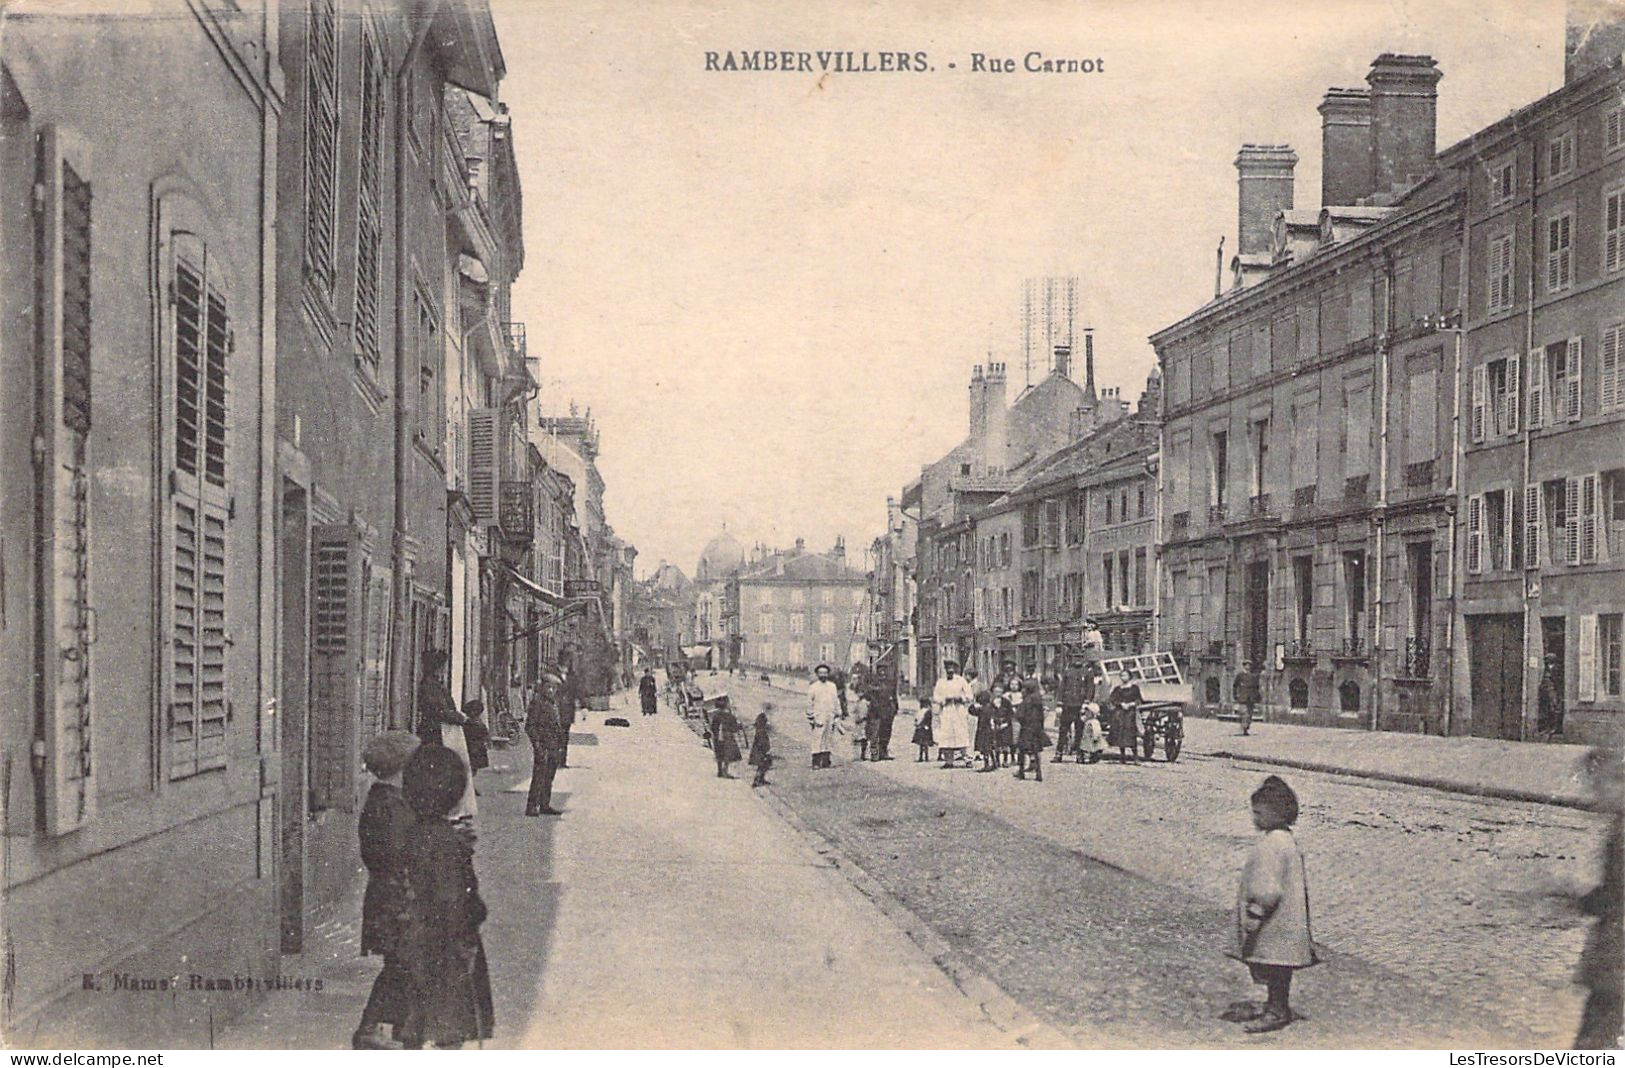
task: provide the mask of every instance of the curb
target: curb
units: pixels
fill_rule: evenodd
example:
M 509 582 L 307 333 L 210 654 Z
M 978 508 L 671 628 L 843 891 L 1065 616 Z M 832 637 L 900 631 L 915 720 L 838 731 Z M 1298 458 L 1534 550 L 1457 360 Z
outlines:
M 1193 755 L 1290 768 L 1307 771 L 1398 783 L 1452 793 L 1525 803 L 1543 804 L 1585 811 L 1595 811 L 1595 807 L 1589 800 L 1570 795 L 1518 789 L 1487 784 L 1459 782 L 1436 777 L 1368 769 L 1355 769 L 1322 762 L 1221 750 Z
M 944 973 L 962 993 L 971 999 L 996 1028 L 1010 1035 L 1018 1046 L 1028 1049 L 1081 1049 L 1073 1040 L 1020 1005 L 998 985 L 977 970 L 924 920 L 888 892 L 883 886 L 821 834 L 811 828 L 772 790 L 753 791 L 772 811 L 811 846 L 831 860 L 832 866 L 889 920 L 924 952 L 934 966 Z

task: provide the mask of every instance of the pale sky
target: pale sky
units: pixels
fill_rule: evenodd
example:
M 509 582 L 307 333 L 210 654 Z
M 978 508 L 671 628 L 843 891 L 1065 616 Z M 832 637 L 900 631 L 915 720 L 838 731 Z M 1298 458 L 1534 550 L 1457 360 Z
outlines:
M 776 0 L 491 0 L 509 72 L 501 94 L 511 107 L 525 203 L 526 268 L 514 290 L 514 317 L 525 320 L 550 411 L 576 400 L 598 419 L 609 522 L 638 548 L 640 575 L 667 558 L 691 575 L 700 549 L 723 524 L 742 541 L 826 549 L 843 533 L 855 559 L 884 524 L 884 501 L 965 435 L 969 370 L 992 350 L 1021 385 L 1020 291 L 1026 276 L 1079 275 L 1081 323 L 1096 327 L 1097 381 L 1137 398 L 1154 358 L 1146 337 L 1211 297 L 1218 237 L 1235 250 L 1235 151 L 1242 142 L 1290 143 L 1298 151 L 1297 207 L 1319 206 L 1319 101 L 1327 86 L 1358 86 L 1380 52 L 1428 52 L 1440 62 L 1439 143 L 1443 147 L 1562 85 L 1563 7 L 1560 0 L 1020 0 L 781 3 Z M 706 50 L 928 51 L 929 73 L 706 73 Z M 1020 60 L 1029 51 L 1105 62 L 1098 74 L 971 73 L 971 52 Z

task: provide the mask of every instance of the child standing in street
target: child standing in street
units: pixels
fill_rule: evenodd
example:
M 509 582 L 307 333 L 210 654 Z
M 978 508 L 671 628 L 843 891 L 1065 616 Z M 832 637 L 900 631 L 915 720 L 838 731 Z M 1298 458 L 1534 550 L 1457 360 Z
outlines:
M 978 772 L 992 772 L 997 764 L 995 719 L 996 711 L 993 696 L 987 689 L 981 689 L 977 691 L 971 712 L 975 722 L 974 747 L 983 764 Z
M 1025 772 L 1030 763 L 1036 782 L 1042 782 L 1042 750 L 1050 745 L 1051 741 L 1045 729 L 1043 700 L 1040 683 L 1035 679 L 1029 679 L 1023 684 L 1022 701 L 1015 715 L 1019 725 L 1017 740 L 1017 765 L 1016 778 L 1025 780 Z
M 769 732 L 769 722 L 767 712 L 760 712 L 754 721 L 751 746 L 748 763 L 757 769 L 751 785 L 755 787 L 767 785 L 766 776 L 772 762 Z
M 934 743 L 932 727 L 932 715 L 930 698 L 920 697 L 916 725 L 911 742 L 918 747 L 917 762 L 930 762 L 930 750 Z
M 730 766 L 741 758 L 737 737 L 741 728 L 732 710 L 728 694 L 716 694 L 711 699 L 717 706 L 711 720 L 712 746 L 717 768 L 717 778 L 734 778 Z
M 1254 983 L 1267 987 L 1267 1001 L 1262 1005 L 1248 1001 L 1235 1002 L 1220 1017 L 1228 1021 L 1244 1023 L 1246 1033 L 1257 1034 L 1283 1029 L 1295 1019 L 1288 1001 L 1293 972 L 1318 962 L 1311 935 L 1309 903 L 1304 861 L 1291 829 L 1299 813 L 1298 799 L 1284 780 L 1271 774 L 1251 796 L 1252 821 L 1261 833 L 1242 870 L 1238 891 L 1236 918 L 1237 957 L 1248 965 Z
M 360 855 L 368 873 L 362 906 L 361 955 L 382 955 L 383 966 L 375 981 L 351 1045 L 357 1049 L 402 1049 L 402 1034 L 412 999 L 412 978 L 403 954 L 405 931 L 409 921 L 408 858 L 416 827 L 416 815 L 402 794 L 402 771 L 420 743 L 416 736 L 406 731 L 386 731 L 370 739 L 363 748 L 363 764 L 375 777 L 358 820 Z M 385 1024 L 392 1026 L 394 1037 L 384 1034 Z

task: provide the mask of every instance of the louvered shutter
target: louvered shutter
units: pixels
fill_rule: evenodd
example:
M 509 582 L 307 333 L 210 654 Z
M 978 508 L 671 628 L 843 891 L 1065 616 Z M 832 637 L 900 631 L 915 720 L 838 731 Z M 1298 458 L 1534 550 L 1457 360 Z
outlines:
M 1625 190 L 1609 194 L 1605 197 L 1604 273 L 1613 273 L 1625 265 Z M 1610 118 L 1615 121 L 1619 119 L 1620 112 L 1616 111 Z
M 1502 398 L 1502 429 L 1505 434 L 1514 434 L 1518 430 L 1520 402 L 1520 360 L 1516 355 L 1506 358 L 1505 388 Z
M 302 157 L 305 167 L 305 243 L 304 254 L 306 272 L 324 294 L 330 295 L 334 284 L 337 213 L 337 170 L 339 139 L 338 67 L 340 21 L 336 0 L 309 0 L 307 9 L 304 89 L 305 143 Z
M 1483 570 L 1483 530 L 1484 500 L 1482 495 L 1473 495 L 1468 500 L 1466 558 L 1467 569 L 1470 574 L 1480 574 Z
M 1586 614 L 1579 618 L 1579 644 L 1577 662 L 1577 700 L 1581 702 L 1594 702 L 1597 698 L 1597 660 L 1598 618 L 1597 614 Z
M 1523 545 L 1524 567 L 1531 569 L 1538 568 L 1541 564 L 1544 553 L 1543 542 L 1544 527 L 1541 503 L 1541 487 L 1537 482 L 1525 485 L 1523 517 L 1524 529 Z
M 361 45 L 361 95 L 357 195 L 357 241 L 354 333 L 358 356 L 376 369 L 380 361 L 379 338 L 380 277 L 382 255 L 382 196 L 381 176 L 383 149 L 382 134 L 385 93 L 382 61 L 369 34 L 363 31 Z
M 51 666 L 44 679 L 44 818 L 46 833 L 58 836 L 82 827 L 94 816 L 96 804 L 92 718 L 92 646 L 95 639 L 90 594 L 89 434 L 91 418 L 91 192 L 75 165 L 77 153 L 67 148 L 55 127 L 44 127 L 37 140 L 35 219 L 36 257 L 35 296 L 38 382 L 42 400 L 37 431 L 43 449 L 38 500 L 48 544 L 45 581 L 36 599 Z
M 469 412 L 469 500 L 478 522 L 482 525 L 497 523 L 500 497 L 499 410 L 494 408 L 473 408 Z
M 1485 437 L 1485 411 L 1487 388 L 1487 365 L 1481 364 L 1473 368 L 1472 377 L 1470 436 L 1473 442 L 1482 442 Z
M 346 524 L 324 524 L 313 527 L 311 555 L 312 652 L 311 661 L 311 750 L 308 773 L 312 809 L 350 808 L 359 747 L 358 736 L 361 718 L 359 703 L 362 681 L 360 648 L 365 637 L 362 626 L 362 555 L 356 530 Z
M 1598 555 L 1599 500 L 1599 477 L 1596 473 L 1580 477 L 1580 543 L 1579 558 L 1582 563 L 1596 562 Z
M 392 571 L 374 566 L 369 577 L 365 663 L 364 730 L 368 738 L 389 728 L 387 680 L 389 621 L 393 609 L 392 592 Z
M 1581 539 L 1580 535 L 1581 527 L 1579 511 L 1581 479 L 1568 477 L 1565 481 L 1565 523 L 1564 528 L 1565 550 L 1565 562 L 1570 565 L 1579 565 L 1580 559 Z
M 1545 416 L 1546 374 L 1545 351 L 1543 347 L 1537 347 L 1529 352 L 1528 385 L 1528 414 L 1527 425 L 1530 430 L 1536 429 L 1543 425 Z
M 1501 559 L 1493 562 L 1491 566 L 1511 571 L 1515 566 L 1516 538 L 1515 493 L 1509 489 L 1503 494 L 1505 505 L 1503 509 L 1501 537 L 1502 550 Z
M 227 303 L 211 278 L 207 247 L 194 235 L 176 229 L 167 239 L 170 375 L 167 439 L 171 467 L 169 541 L 166 551 L 170 653 L 166 661 L 169 777 L 175 779 L 226 766 L 229 705 L 226 684 L 228 645 L 226 583 L 230 498 L 227 486 L 228 361 L 232 343 Z
M 1565 418 L 1570 421 L 1579 421 L 1582 412 L 1581 391 L 1583 381 L 1582 338 L 1568 338 L 1566 352 L 1565 403 Z
M 1615 325 L 1604 330 L 1602 334 L 1599 373 L 1599 397 L 1600 407 L 1603 412 L 1612 412 L 1625 406 L 1625 355 L 1622 351 L 1622 336 L 1625 332 L 1625 326 Z

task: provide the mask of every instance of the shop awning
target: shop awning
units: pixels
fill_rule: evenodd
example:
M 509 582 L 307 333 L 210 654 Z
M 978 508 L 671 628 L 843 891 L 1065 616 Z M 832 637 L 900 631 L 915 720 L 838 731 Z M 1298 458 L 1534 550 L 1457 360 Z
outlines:
M 558 608 L 564 607 L 569 603 L 566 599 L 549 592 L 514 569 L 508 568 L 508 574 L 511 581 L 523 592 L 551 607 Z

